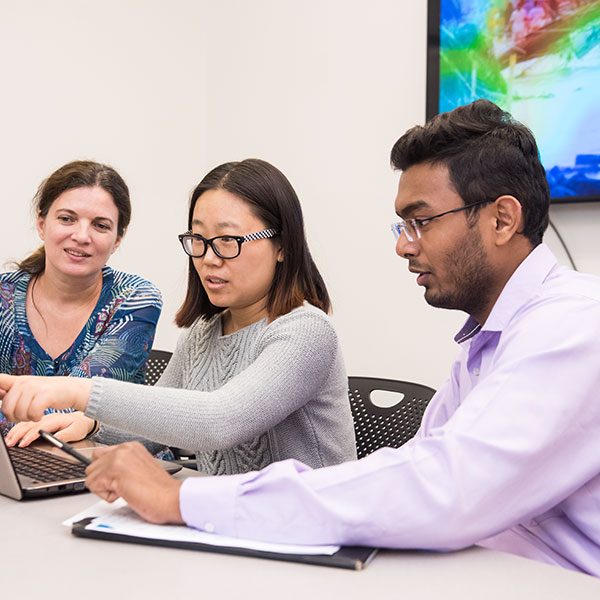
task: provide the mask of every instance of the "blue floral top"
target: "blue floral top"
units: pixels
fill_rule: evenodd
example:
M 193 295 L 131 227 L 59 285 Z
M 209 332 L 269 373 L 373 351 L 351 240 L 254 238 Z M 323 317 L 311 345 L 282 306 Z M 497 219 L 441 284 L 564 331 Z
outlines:
M 0 274 L 0 372 L 44 376 L 64 375 L 82 377 L 99 376 L 140 383 L 144 381 L 147 358 L 152 346 L 156 325 L 160 315 L 162 304 L 160 292 L 153 284 L 137 276 L 116 271 L 106 265 L 102 270 L 103 284 L 98 301 L 90 317 L 72 345 L 56 359 L 52 359 L 38 343 L 31 331 L 26 315 L 26 291 L 32 276 L 22 271 Z

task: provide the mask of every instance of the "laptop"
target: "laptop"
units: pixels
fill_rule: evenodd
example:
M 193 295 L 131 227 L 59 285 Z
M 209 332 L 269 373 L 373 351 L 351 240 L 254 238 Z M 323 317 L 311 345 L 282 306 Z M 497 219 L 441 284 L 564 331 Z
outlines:
M 4 436 L 0 434 L 0 494 L 19 500 L 23 499 L 89 491 L 85 487 L 85 466 L 81 463 L 38 448 L 29 447 L 21 448 L 16 447 L 8 448 L 4 440 Z M 170 473 L 178 472 L 182 467 L 175 463 L 159 460 L 162 467 Z

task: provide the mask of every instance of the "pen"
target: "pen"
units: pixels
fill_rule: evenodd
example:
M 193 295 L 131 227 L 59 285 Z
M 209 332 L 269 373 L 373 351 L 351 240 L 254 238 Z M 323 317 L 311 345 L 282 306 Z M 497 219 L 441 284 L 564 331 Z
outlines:
M 45 431 L 40 429 L 39 432 L 40 436 L 47 441 L 70 455 L 75 458 L 82 463 L 86 465 L 90 465 L 92 461 L 88 458 L 76 450 L 69 444 L 60 440 L 51 434 Z

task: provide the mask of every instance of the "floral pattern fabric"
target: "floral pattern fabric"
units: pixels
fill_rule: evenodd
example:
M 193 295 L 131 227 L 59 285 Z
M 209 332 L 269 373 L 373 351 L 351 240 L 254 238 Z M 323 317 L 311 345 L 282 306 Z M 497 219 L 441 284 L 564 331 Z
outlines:
M 151 349 L 162 304 L 160 292 L 154 285 L 138 276 L 116 271 L 106 265 L 102 270 L 103 283 L 98 301 L 87 322 L 71 346 L 53 360 L 40 345 L 31 332 L 26 312 L 26 292 L 31 279 L 30 275 L 22 271 L 0 274 L 0 372 L 20 375 L 92 377 L 98 376 L 139 383 L 144 382 L 147 359 Z

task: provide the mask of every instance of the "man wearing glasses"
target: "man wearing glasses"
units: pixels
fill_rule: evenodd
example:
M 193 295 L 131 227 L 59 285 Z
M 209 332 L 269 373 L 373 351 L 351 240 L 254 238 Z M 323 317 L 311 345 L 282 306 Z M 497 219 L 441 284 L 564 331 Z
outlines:
M 319 543 L 452 550 L 477 543 L 600 576 L 600 367 L 600 280 L 560 267 L 542 238 L 548 222 L 549 190 L 534 138 L 528 130 L 490 102 L 479 100 L 409 130 L 392 148 L 392 165 L 402 171 L 395 206 L 400 220 L 393 225 L 397 251 L 425 289 L 425 300 L 433 306 L 464 311 L 469 317 L 455 339 L 461 348 L 448 380 L 431 400 L 417 436 L 399 449 L 383 448 L 359 461 L 313 470 L 292 460 L 274 464 L 259 472 L 216 478 L 191 478 L 180 484 L 155 468 L 140 446 L 103 450 L 88 470 L 88 486 L 107 500 L 122 496 L 147 519 L 157 522 L 184 522 L 193 527 L 227 535 L 289 543 Z

